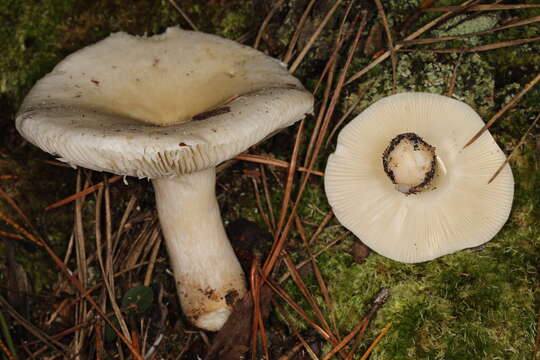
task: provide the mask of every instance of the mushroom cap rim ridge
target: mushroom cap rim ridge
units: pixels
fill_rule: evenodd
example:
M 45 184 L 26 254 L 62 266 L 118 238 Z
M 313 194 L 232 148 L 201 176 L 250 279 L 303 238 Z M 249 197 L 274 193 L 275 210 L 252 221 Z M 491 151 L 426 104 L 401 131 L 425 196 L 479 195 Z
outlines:
M 154 125 L 94 109 L 82 108 L 66 104 L 56 104 L 51 101 L 43 101 L 36 105 L 24 103 L 17 115 L 16 124 L 17 130 L 31 143 L 70 165 L 141 178 L 168 178 L 209 168 L 233 157 L 313 112 L 312 95 L 305 90 L 295 87 L 273 87 L 259 89 L 243 95 L 216 109 L 226 108 L 226 111 L 212 115 L 213 110 L 208 111 L 210 118 L 167 126 Z M 103 129 L 108 122 L 106 133 L 96 133 L 94 128 L 81 133 L 89 119 L 88 113 L 104 119 L 119 117 L 119 124 L 111 124 L 107 121 L 97 125 Z M 60 116 L 76 119 L 76 126 L 65 127 L 64 121 L 53 121 Z M 201 128 L 208 128 L 208 138 L 199 133 Z M 51 125 L 50 119 L 56 125 L 51 129 L 43 128 L 44 123 Z M 245 125 L 235 131 L 235 123 L 240 121 Z M 290 104 L 293 98 L 301 105 L 294 106 Z M 258 126 L 254 125 L 252 119 L 257 119 Z M 126 154 L 126 148 L 133 150 Z M 161 145 L 156 145 L 155 141 L 160 141 Z

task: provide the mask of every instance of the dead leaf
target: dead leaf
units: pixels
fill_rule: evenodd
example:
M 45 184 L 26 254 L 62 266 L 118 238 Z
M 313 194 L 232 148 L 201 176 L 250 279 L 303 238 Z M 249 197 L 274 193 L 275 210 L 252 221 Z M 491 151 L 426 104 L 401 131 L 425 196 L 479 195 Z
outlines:
M 266 231 L 262 230 L 257 224 L 248 220 L 242 218 L 232 222 L 227 226 L 226 231 L 232 246 L 240 262 L 245 273 L 248 273 L 254 258 L 254 253 L 259 253 L 265 256 L 263 249 L 266 244 L 270 244 L 272 241 L 272 235 Z
M 371 251 L 366 245 L 359 240 L 355 240 L 353 244 L 352 249 L 350 253 L 353 257 L 356 263 L 358 264 L 362 264 L 369 255 Z
M 364 47 L 364 55 L 369 56 L 382 49 L 383 45 L 383 36 L 382 27 L 380 23 L 375 23 L 371 28 Z
M 215 337 L 213 342 L 204 360 L 235 360 L 242 359 L 244 354 L 249 350 L 251 331 L 253 308 L 253 301 L 250 293 L 248 293 L 241 300 L 237 302 L 229 318 L 225 324 Z M 261 289 L 261 311 L 265 319 L 267 318 L 270 308 L 273 291 L 268 287 L 264 285 Z

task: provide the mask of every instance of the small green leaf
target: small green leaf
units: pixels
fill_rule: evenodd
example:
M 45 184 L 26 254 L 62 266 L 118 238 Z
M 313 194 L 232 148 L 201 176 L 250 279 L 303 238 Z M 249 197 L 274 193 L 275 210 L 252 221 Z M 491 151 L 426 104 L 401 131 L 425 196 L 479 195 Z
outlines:
M 104 335 L 104 341 L 108 343 L 109 343 L 113 342 L 117 340 L 117 335 L 109 324 L 105 324 Z M 112 316 L 114 317 L 109 318 L 116 328 L 119 328 L 119 322 L 116 317 Z
M 153 292 L 151 288 L 146 286 L 138 286 L 128 290 L 124 295 L 122 299 L 122 307 L 125 308 L 135 303 L 136 307 L 133 311 L 137 313 L 142 313 L 148 310 L 152 304 L 153 300 Z

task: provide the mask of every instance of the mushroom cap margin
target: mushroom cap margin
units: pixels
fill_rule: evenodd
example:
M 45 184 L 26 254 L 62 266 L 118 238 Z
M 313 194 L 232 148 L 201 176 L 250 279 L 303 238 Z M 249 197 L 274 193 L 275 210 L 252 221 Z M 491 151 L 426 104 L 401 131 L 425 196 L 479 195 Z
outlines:
M 261 141 L 274 132 L 291 125 L 312 111 L 312 95 L 302 90 L 290 89 L 270 88 L 240 97 L 226 105 L 227 112 L 202 120 L 164 127 L 145 124 L 138 121 L 93 109 L 66 106 L 66 105 L 54 106 L 23 107 L 17 118 L 17 129 L 30 142 L 45 151 L 72 165 L 102 171 L 142 178 L 166 178 L 202 170 L 216 165 L 229 159 Z

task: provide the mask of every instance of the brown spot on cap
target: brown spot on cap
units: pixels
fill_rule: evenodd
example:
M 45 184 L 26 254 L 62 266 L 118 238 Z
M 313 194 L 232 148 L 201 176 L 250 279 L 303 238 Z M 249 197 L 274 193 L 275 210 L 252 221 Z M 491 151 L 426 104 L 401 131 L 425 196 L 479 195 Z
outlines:
M 227 113 L 229 113 L 231 110 L 229 106 L 224 106 L 212 110 L 200 113 L 191 118 L 195 121 L 199 121 L 204 120 L 209 118 Z
M 203 289 L 199 288 L 198 290 L 205 296 L 209 299 L 215 301 L 219 300 L 218 299 L 218 295 L 216 292 L 216 290 L 208 287 L 209 288 Z
M 229 306 L 233 306 L 236 302 L 238 300 L 239 294 L 236 290 L 230 290 L 225 296 L 225 300 L 227 305 Z

